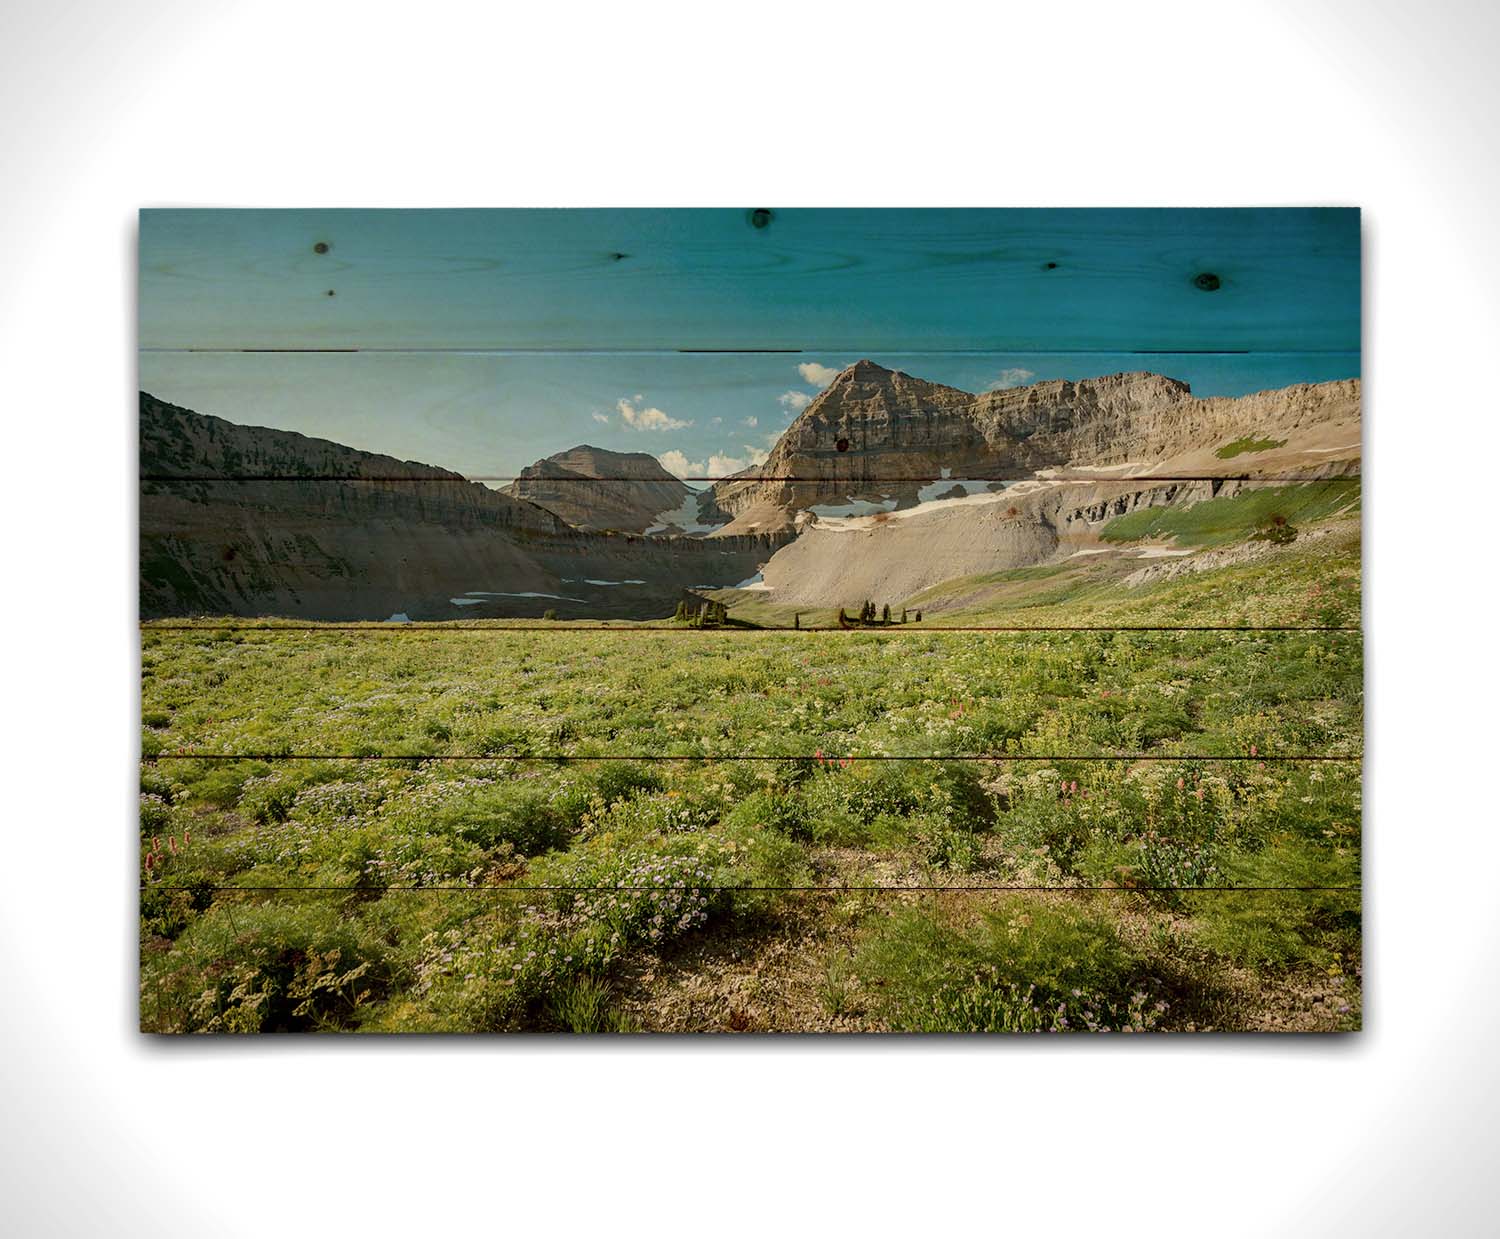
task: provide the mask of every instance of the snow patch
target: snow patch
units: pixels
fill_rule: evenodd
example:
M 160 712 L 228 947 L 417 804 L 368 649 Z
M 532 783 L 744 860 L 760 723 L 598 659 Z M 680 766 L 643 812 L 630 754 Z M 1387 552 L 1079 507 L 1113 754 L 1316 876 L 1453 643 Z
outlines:
M 897 500 L 883 495 L 880 502 L 858 499 L 850 497 L 843 504 L 818 504 L 805 509 L 820 519 L 840 519 L 865 516 L 894 510 Z
M 918 505 L 938 500 L 940 496 L 945 496 L 956 487 L 962 488 L 964 496 L 995 492 L 1003 488 L 1004 484 L 990 480 L 960 479 L 951 479 L 951 469 L 944 468 L 942 472 L 942 479 L 923 486 L 917 491 Z
M 508 597 L 539 598 L 583 602 L 588 600 L 568 596 L 532 591 L 519 592 L 497 591 L 467 591 L 463 598 L 449 599 L 456 605 L 475 605 L 491 598 Z
M 695 491 L 685 496 L 680 506 L 656 514 L 653 518 L 653 524 L 643 531 L 647 535 L 667 533 L 673 527 L 685 535 L 698 535 L 712 532 L 722 526 L 703 523 L 699 518 L 699 501 L 701 492 Z

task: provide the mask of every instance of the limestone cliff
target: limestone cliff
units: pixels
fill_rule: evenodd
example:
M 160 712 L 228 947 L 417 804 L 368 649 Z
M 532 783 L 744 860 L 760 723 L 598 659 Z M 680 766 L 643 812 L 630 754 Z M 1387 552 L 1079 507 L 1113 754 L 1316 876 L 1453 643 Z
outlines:
M 657 617 L 671 613 L 685 585 L 727 585 L 748 577 L 787 539 L 754 535 L 714 540 L 582 532 L 542 508 L 429 465 L 403 461 L 288 432 L 242 426 L 140 395 L 142 618 L 199 614 L 276 615 L 325 620 L 384 619 L 399 612 L 415 619 L 540 615 L 550 609 L 566 617 Z
M 664 524 L 657 518 L 676 511 L 696 492 L 664 469 L 655 457 L 645 453 L 620 453 L 581 444 L 524 467 L 518 479 L 505 488 L 505 493 L 543 507 L 577 528 L 598 530 L 611 529 L 640 533 Z
M 1141 472 L 1190 452 L 1208 454 L 1194 464 L 1201 473 L 1226 474 L 1255 473 L 1286 465 L 1285 458 L 1269 456 L 1215 462 L 1212 449 L 1241 435 L 1282 439 L 1297 432 L 1334 425 L 1347 426 L 1358 455 L 1359 380 L 1299 386 L 1232 399 L 1197 399 L 1184 382 L 1148 372 L 1123 373 L 1079 381 L 1047 381 L 1019 388 L 976 394 L 918 379 L 864 360 L 846 369 L 793 422 L 764 463 L 713 486 L 712 501 L 735 520 L 723 533 L 787 528 L 800 510 L 854 498 L 890 497 L 900 504 L 915 503 L 921 486 L 943 477 L 1023 478 L 1043 469 L 1128 465 Z M 1299 472 L 1327 472 L 1328 458 L 1298 462 Z

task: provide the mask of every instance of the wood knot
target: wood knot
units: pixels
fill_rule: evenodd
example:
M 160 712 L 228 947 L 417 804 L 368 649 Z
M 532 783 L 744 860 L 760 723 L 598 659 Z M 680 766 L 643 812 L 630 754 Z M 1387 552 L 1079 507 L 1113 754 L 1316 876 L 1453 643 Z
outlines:
M 326 241 L 317 241 L 313 247 L 313 251 L 317 254 L 324 254 L 328 253 L 331 247 Z
M 773 219 L 774 215 L 770 209 L 758 208 L 750 211 L 748 216 L 751 226 L 757 229 L 765 229 Z
M 1195 287 L 1202 291 L 1209 292 L 1220 290 L 1221 280 L 1217 274 L 1210 272 L 1204 272 L 1197 275 L 1193 281 Z

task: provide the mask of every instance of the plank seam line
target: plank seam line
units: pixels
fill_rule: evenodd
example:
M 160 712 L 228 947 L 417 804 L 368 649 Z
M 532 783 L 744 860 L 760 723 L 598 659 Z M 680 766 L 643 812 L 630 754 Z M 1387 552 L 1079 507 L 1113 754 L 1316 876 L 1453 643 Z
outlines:
M 790 632 L 837 632 L 880 635 L 988 632 L 1021 633 L 1110 632 L 1224 632 L 1245 633 L 1268 632 L 1362 632 L 1362 626 L 1298 626 L 1294 625 L 1232 626 L 962 626 L 893 625 L 888 629 L 818 625 L 794 628 L 784 626 L 744 628 L 683 628 L 646 624 L 618 628 L 606 622 L 568 626 L 511 624 L 505 626 L 467 627 L 448 626 L 459 621 L 421 621 L 398 623 L 383 621 L 269 626 L 248 624 L 167 624 L 154 621 L 141 621 L 140 632 L 237 632 L 266 633 L 331 631 L 398 634 L 548 632 L 564 635 L 582 632 L 649 633 L 663 632 L 690 636 Z
M 1286 755 L 1102 754 L 1066 755 L 993 754 L 863 755 L 837 754 L 749 754 L 689 755 L 604 754 L 594 755 L 548 754 L 389 754 L 243 753 L 167 752 L 141 756 L 142 763 L 167 760 L 248 761 L 399 761 L 425 762 L 454 761 L 600 762 L 607 761 L 651 762 L 721 762 L 842 760 L 876 762 L 967 761 L 992 762 L 1072 762 L 1095 761 L 1132 762 L 1152 761 L 1198 763 L 1227 762 L 1362 762 L 1363 755 L 1297 754 Z
M 1209 893 L 1266 892 L 1317 893 L 1362 891 L 1362 886 L 1223 886 L 1183 887 L 1179 886 L 1123 887 L 974 884 L 939 886 L 728 886 L 689 882 L 689 888 L 696 890 L 762 892 L 844 892 L 941 893 L 947 891 L 1060 891 L 1096 893 L 1109 892 L 1127 894 L 1167 892 L 1204 892 Z M 239 891 L 251 893 L 288 892 L 332 893 L 452 893 L 459 892 L 505 894 L 532 892 L 603 892 L 661 890 L 661 886 L 641 885 L 606 886 L 539 885 L 517 886 L 461 886 L 443 885 L 425 886 L 210 886 L 199 884 L 154 883 L 140 886 L 138 890 L 210 890 L 216 892 Z
M 748 346 L 689 348 L 677 346 L 647 346 L 632 348 L 590 346 L 510 348 L 498 346 L 348 346 L 342 347 L 138 345 L 137 352 L 152 354 L 296 354 L 459 355 L 508 357 L 603 356 L 792 355 L 833 352 L 876 352 L 892 359 L 962 356 L 982 357 L 1022 352 L 1030 356 L 1083 357 L 1136 356 L 1172 356 L 1359 357 L 1362 350 L 1359 341 L 1347 347 L 1304 348 L 1280 347 L 1250 349 L 1201 349 L 1165 346 L 1158 348 L 1087 348 L 1065 349 L 1030 346 L 1024 343 L 996 343 L 982 347 L 937 349 L 927 348 L 882 347 L 867 341 L 856 344 L 813 344 L 798 348 L 759 348 Z
M 543 485 L 557 482 L 641 484 L 652 479 L 579 475 L 568 477 L 532 477 L 520 475 L 466 475 L 449 477 L 385 475 L 175 474 L 141 474 L 138 480 L 145 485 L 298 482 L 306 483 L 437 484 L 533 481 Z M 1305 475 L 1195 474 L 1165 475 L 1073 475 L 1040 479 L 1033 476 L 970 476 L 947 478 L 937 475 L 875 475 L 847 479 L 847 485 L 954 482 L 1017 483 L 1036 481 L 1084 484 L 1227 482 L 1283 484 L 1350 484 L 1362 481 L 1362 475 L 1341 475 L 1334 477 L 1313 477 Z M 794 484 L 844 485 L 842 479 L 807 476 L 720 475 L 676 477 L 680 482 L 768 482 Z M 660 538 L 683 537 L 688 535 L 649 535 L 642 533 L 627 536 Z

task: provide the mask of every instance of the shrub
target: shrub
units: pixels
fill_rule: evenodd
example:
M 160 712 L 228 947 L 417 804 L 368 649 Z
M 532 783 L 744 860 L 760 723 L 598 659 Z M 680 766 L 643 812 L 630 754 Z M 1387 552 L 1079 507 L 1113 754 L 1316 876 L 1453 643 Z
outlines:
M 142 1020 L 145 1030 L 161 1032 L 284 1032 L 332 1030 L 356 1026 L 366 1007 L 388 989 L 391 979 L 386 949 L 335 904 L 264 903 L 235 907 L 217 903 L 184 933 L 170 952 L 147 963 L 142 978 Z
M 563 846 L 572 824 L 544 788 L 495 785 L 466 789 L 457 795 L 440 801 L 431 811 L 427 829 L 435 833 L 452 833 L 489 851 L 506 845 L 523 855 L 533 855 Z
M 255 775 L 244 780 L 237 807 L 240 812 L 260 823 L 283 822 L 289 817 L 298 793 L 298 788 L 277 774 Z
M 155 793 L 142 792 L 139 799 L 140 832 L 143 837 L 153 834 L 166 832 L 172 820 L 171 808 L 166 799 Z
M 789 838 L 807 840 L 813 836 L 809 826 L 807 807 L 800 796 L 793 792 L 767 789 L 752 793 L 733 808 L 725 819 L 725 825 L 737 829 L 763 827 L 777 832 Z
M 536 885 L 551 887 L 547 901 L 524 910 L 514 920 L 499 917 L 434 940 L 418 968 L 418 988 L 439 1010 L 451 1010 L 460 1027 L 483 1029 L 527 1027 L 577 1020 L 586 1023 L 598 1009 L 598 995 L 588 993 L 588 981 L 598 982 L 624 951 L 641 946 L 659 947 L 700 928 L 730 904 L 726 893 L 714 887 L 712 866 L 700 857 L 653 853 L 636 847 L 620 850 L 598 847 L 552 858 L 535 872 Z M 584 990 L 569 995 L 582 982 Z
M 612 1033 L 634 1031 L 629 1021 L 613 1007 L 609 985 L 596 977 L 585 975 L 564 982 L 554 988 L 545 1000 L 545 1021 L 563 1031 L 580 1034 Z
M 894 1028 L 912 1031 L 1139 1031 L 1154 1026 L 1165 1012 L 1164 1004 L 1152 1002 L 1142 963 L 1127 949 L 1107 919 L 1076 906 L 1008 896 L 972 925 L 949 925 L 933 910 L 905 910 L 894 914 L 872 932 L 857 951 L 856 966 L 869 992 L 876 994 L 881 1013 Z
M 596 795 L 606 803 L 626 797 L 637 791 L 660 791 L 664 785 L 659 775 L 649 768 L 630 762 L 609 761 L 601 764 L 591 777 L 591 782 Z

